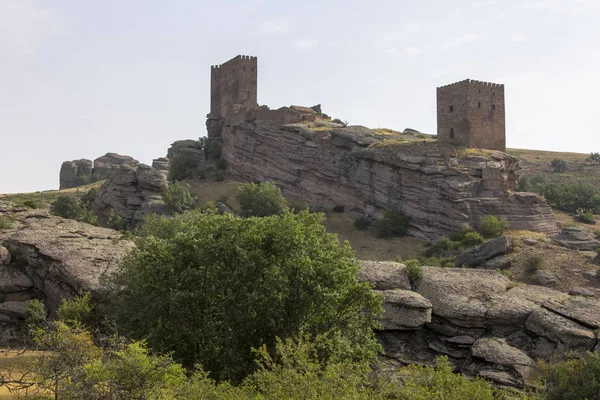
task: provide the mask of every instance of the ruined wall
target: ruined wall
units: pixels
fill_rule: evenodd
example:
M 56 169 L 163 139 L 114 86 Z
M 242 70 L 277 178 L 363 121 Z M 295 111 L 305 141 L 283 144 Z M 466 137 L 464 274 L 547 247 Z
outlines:
M 257 107 L 257 58 L 243 55 L 239 55 L 223 64 L 211 67 L 211 115 L 215 117 L 226 117 L 239 112 L 250 110 Z
M 469 147 L 489 149 L 506 151 L 505 132 L 505 116 L 504 85 L 470 80 L 466 80 L 437 88 L 438 139 Z M 452 138 L 452 129 L 454 133 Z

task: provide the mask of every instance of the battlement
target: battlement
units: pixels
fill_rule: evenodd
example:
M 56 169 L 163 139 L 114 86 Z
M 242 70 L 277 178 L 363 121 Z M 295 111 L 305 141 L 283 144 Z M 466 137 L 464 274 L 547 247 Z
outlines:
M 504 84 L 500 84 L 494 83 L 475 80 L 470 79 L 466 79 L 464 80 L 452 83 L 438 87 L 438 89 L 447 88 L 455 86 L 464 85 L 472 85 L 485 87 L 502 88 L 504 87 Z
M 211 66 L 211 113 L 213 116 L 224 117 L 230 116 L 241 111 L 243 112 L 251 110 L 257 107 L 257 56 L 239 55 L 222 64 Z
M 215 65 L 211 66 L 211 70 L 218 70 L 240 61 L 247 61 L 245 60 L 257 62 L 257 56 L 239 55 L 219 65 Z

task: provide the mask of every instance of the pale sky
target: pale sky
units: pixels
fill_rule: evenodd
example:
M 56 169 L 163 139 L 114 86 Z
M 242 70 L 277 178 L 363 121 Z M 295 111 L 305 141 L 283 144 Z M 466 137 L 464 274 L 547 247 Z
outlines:
M 249 0 L 163 0 L 0 0 L 0 193 L 57 189 L 61 161 L 83 158 L 94 159 L 110 151 L 130 155 L 146 164 L 165 154 L 172 141 L 205 136 L 205 116 L 209 112 L 210 67 L 240 54 L 258 56 L 259 72 L 258 102 L 274 108 L 292 104 L 311 106 L 320 102 L 325 112 L 353 124 L 402 130 L 408 127 L 431 133 L 436 133 L 435 87 L 469 78 L 506 84 L 507 147 L 582 152 L 600 151 L 600 132 L 597 119 L 600 107 L 600 0 L 359 0 Z

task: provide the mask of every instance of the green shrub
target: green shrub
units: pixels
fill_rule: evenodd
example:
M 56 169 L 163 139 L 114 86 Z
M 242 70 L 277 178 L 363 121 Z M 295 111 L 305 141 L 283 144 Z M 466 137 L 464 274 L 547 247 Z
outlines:
M 408 278 L 411 283 L 421 278 L 422 274 L 422 268 L 421 268 L 419 260 L 415 259 L 410 259 L 403 262 L 406 267 L 406 271 Z
M 365 216 L 362 216 L 354 220 L 353 225 L 356 229 L 361 230 L 365 230 L 369 228 L 372 224 L 372 223 L 371 219 Z
M 583 354 L 575 353 L 568 354 L 565 360 L 554 363 L 540 361 L 538 365 L 540 372 L 539 379 L 542 385 L 544 397 L 542 398 L 549 400 L 567 400 L 598 399 L 600 391 L 600 353 L 594 352 L 587 352 Z
M 519 192 L 532 192 L 534 191 L 534 187 L 529 178 L 525 177 L 520 177 L 517 182 L 516 191 Z
M 264 183 L 249 183 L 243 184 L 238 187 L 236 197 L 240 205 L 243 216 L 250 217 L 250 216 L 261 217 L 283 214 L 287 210 L 286 200 L 282 195 L 280 189 L 274 184 L 269 181 Z
M 88 292 L 83 293 L 83 292 L 71 299 L 63 298 L 61 303 L 57 311 L 57 316 L 59 320 L 72 323 L 89 324 L 92 319 L 92 312 L 94 308 L 91 303 L 91 294 Z
M 126 226 L 125 220 L 114 211 L 112 208 L 109 212 L 108 218 L 106 223 L 106 227 L 119 231 L 121 231 L 125 230 Z
M 543 269 L 543 259 L 539 256 L 531 256 L 526 260 L 525 265 L 526 271 L 529 273 L 533 273 L 536 271 Z
M 9 229 L 12 227 L 13 223 L 12 219 L 7 216 L 1 216 L 0 219 L 0 230 L 4 230 Z
M 376 224 L 377 236 L 383 238 L 403 236 L 407 234 L 409 223 L 409 219 L 399 207 L 385 212 L 382 219 L 378 220 Z
M 190 186 L 187 184 L 182 184 L 177 181 L 173 182 L 169 182 L 163 189 L 161 195 L 168 209 L 174 213 L 180 213 L 193 207 L 197 199 L 190 193 Z
M 332 211 L 336 213 L 344 213 L 345 209 L 343 205 L 337 205 L 333 207 Z
M 30 209 L 38 209 L 39 207 L 39 205 L 35 200 L 29 199 L 22 201 L 22 205 Z
M 472 231 L 474 232 L 467 232 L 460 241 L 460 242 L 463 246 L 468 247 L 476 246 L 481 244 L 485 241 L 483 237 L 480 233 L 476 232 Z
M 596 239 L 600 240 L 600 230 L 596 230 L 594 233 L 596 237 Z
M 168 175 L 168 181 L 181 181 L 188 178 L 198 175 L 198 164 L 192 157 L 184 155 L 180 155 L 171 160 Z
M 482 217 L 479 223 L 479 229 L 481 233 L 484 237 L 491 238 L 499 237 L 503 234 L 504 230 L 508 229 L 508 222 L 505 218 L 500 219 L 493 215 L 486 215 Z
M 595 219 L 594 214 L 592 211 L 588 211 L 578 210 L 578 211 L 575 217 L 580 222 L 588 224 L 596 224 L 596 220 Z
M 587 157 L 586 162 L 588 162 L 591 164 L 593 164 L 600 165 L 600 153 L 598 152 L 592 152 L 588 158 Z
M 25 308 L 25 312 L 27 325 L 33 327 L 38 326 L 42 324 L 46 321 L 47 315 L 46 307 L 42 301 L 38 299 L 32 299 L 27 302 Z
M 551 167 L 554 172 L 564 172 L 568 170 L 568 164 L 566 161 L 561 159 L 556 158 L 551 161 Z
M 82 214 L 82 210 L 77 199 L 71 196 L 61 195 L 56 200 L 51 206 L 50 210 L 52 214 L 61 217 L 71 219 L 76 219 L 80 218 Z
M 555 207 L 567 212 L 575 212 L 579 209 L 590 210 L 596 212 L 600 209 L 600 189 L 592 185 L 583 183 L 577 183 L 568 185 L 559 183 L 548 183 L 539 186 L 536 192 L 542 195 L 551 206 Z
M 448 256 L 454 254 L 462 249 L 462 245 L 447 238 L 442 238 L 425 249 L 424 253 L 426 257 L 443 257 Z

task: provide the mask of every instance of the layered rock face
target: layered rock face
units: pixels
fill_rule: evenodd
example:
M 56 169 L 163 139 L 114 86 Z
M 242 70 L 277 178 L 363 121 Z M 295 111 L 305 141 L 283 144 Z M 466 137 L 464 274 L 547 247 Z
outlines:
M 50 312 L 55 311 L 64 297 L 70 297 L 81 291 L 89 291 L 98 296 L 101 292 L 101 279 L 115 269 L 120 261 L 134 246 L 132 242 L 120 239 L 121 234 L 115 231 L 49 215 L 47 210 L 31 210 L 0 202 L 0 215 L 10 215 L 14 225 L 9 229 L 0 231 L 0 260 L 0 341 L 13 339 L 18 337 L 24 326 L 26 302 L 34 297 L 42 299 Z
M 403 264 L 388 262 L 361 261 L 360 280 L 374 283 L 376 291 L 383 293 L 384 305 L 383 329 L 378 335 L 388 358 L 402 364 L 432 364 L 437 356 L 447 356 L 461 372 L 468 375 L 485 377 L 499 384 L 522 388 L 533 370 L 537 359 L 549 359 L 569 351 L 592 351 L 598 344 L 597 330 L 600 326 L 600 300 L 570 295 L 544 287 L 526 285 L 513 287 L 506 277 L 494 271 L 486 270 L 422 267 L 422 277 L 414 282 L 412 291 Z
M 114 153 L 108 153 L 92 161 L 85 159 L 69 161 L 63 162 L 60 172 L 60 190 L 64 189 L 71 188 L 107 179 L 111 172 L 123 165 L 137 165 L 139 162 L 131 157 Z
M 329 125 L 324 129 L 311 130 L 304 125 L 279 125 L 266 121 L 248 121 L 230 124 L 222 119 L 209 119 L 207 123 L 209 137 L 221 141 L 222 156 L 227 163 L 229 174 L 242 180 L 274 181 L 286 195 L 306 201 L 311 204 L 329 207 L 341 204 L 352 217 L 364 216 L 379 217 L 386 210 L 400 206 L 410 218 L 410 234 L 421 238 L 430 239 L 455 232 L 468 223 L 475 227 L 483 215 L 491 214 L 508 219 L 511 229 L 529 230 L 547 233 L 557 232 L 557 224 L 549 206 L 534 193 L 509 193 L 516 185 L 518 160 L 504 153 L 495 151 L 474 152 L 431 141 L 384 140 L 384 136 L 364 127 L 346 127 Z
M 195 163 L 197 167 L 203 166 L 206 162 L 205 152 L 199 147 L 198 141 L 193 140 L 185 140 L 175 141 L 167 151 L 167 158 L 170 163 L 179 158 L 185 159 Z
M 166 212 L 165 204 L 160 193 L 167 183 L 166 175 L 160 171 L 144 164 L 138 165 L 124 165 L 113 172 L 99 190 L 96 198 L 92 206 L 92 210 L 97 216 L 100 224 L 106 224 L 110 217 L 111 211 L 123 219 L 125 229 L 133 229 L 139 226 L 147 215 L 154 213 L 162 214 Z
M 81 160 L 65 161 L 61 166 L 59 180 L 60 190 L 64 189 L 81 186 L 92 182 L 93 161 L 86 159 L 79 159 Z

